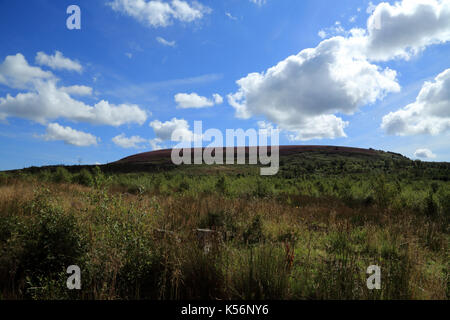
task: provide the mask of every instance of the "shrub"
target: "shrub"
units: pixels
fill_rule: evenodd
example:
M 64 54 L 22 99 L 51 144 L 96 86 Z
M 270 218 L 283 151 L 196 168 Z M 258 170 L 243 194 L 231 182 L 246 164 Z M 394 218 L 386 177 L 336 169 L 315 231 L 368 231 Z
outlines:
M 23 254 L 21 258 L 21 265 L 24 271 L 28 276 L 33 277 L 40 275 L 46 275 L 50 273 L 58 272 L 70 265 L 76 264 L 80 262 L 80 258 L 85 249 L 85 242 L 81 232 L 76 223 L 74 216 L 65 214 L 59 209 L 49 208 L 45 208 L 39 215 L 36 222 L 26 227 L 24 237 L 24 247 Z
M 93 170 L 93 177 L 94 185 L 96 188 L 100 188 L 104 186 L 108 181 L 108 180 L 103 173 L 99 166 L 95 166 Z
M 428 195 L 425 199 L 425 206 L 424 211 L 425 209 L 425 215 L 430 218 L 436 218 L 438 214 L 438 207 L 434 199 L 433 195 L 434 194 L 430 191 Z
M 374 185 L 373 187 L 374 189 L 376 202 L 379 207 L 384 209 L 388 207 L 395 195 L 395 192 L 392 186 L 391 186 L 387 183 L 385 178 L 382 176 L 376 180 Z
M 262 229 L 262 220 L 260 215 L 256 215 L 251 223 L 244 232 L 243 235 L 243 239 L 245 243 L 250 244 L 254 244 L 260 242 L 264 240 L 264 237 Z
M 180 182 L 179 187 L 179 191 L 181 192 L 188 191 L 190 189 L 190 185 L 188 181 L 184 179 Z
M 216 186 L 216 189 L 220 194 L 225 195 L 227 194 L 229 186 L 228 184 L 229 184 L 225 176 L 223 174 L 218 180 L 215 186 Z
M 59 183 L 67 183 L 71 182 L 72 176 L 70 172 L 66 169 L 63 167 L 58 167 L 56 170 L 56 171 L 53 176 L 53 181 Z
M 9 177 L 6 173 L 2 172 L 0 172 L 0 185 L 7 185 L 9 181 Z
M 159 299 L 160 290 L 159 286 L 164 266 L 162 257 L 159 250 L 149 240 L 143 237 L 139 240 L 131 238 L 126 247 L 126 253 L 123 259 L 124 263 L 119 272 L 117 278 L 117 288 L 121 296 L 128 299 Z
M 272 194 L 271 186 L 267 181 L 267 180 L 261 178 L 257 178 L 256 185 L 256 190 L 254 191 L 254 195 L 257 197 L 261 198 L 269 196 Z
M 93 186 L 94 182 L 94 179 L 91 173 L 86 169 L 82 169 L 76 177 L 76 182 L 79 184 L 86 186 Z

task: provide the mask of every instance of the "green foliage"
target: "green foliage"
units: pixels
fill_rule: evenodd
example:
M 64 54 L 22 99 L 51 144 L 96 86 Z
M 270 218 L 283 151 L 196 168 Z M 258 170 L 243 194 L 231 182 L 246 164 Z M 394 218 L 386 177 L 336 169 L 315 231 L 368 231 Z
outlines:
M 75 181 L 79 184 L 86 186 L 93 186 L 94 184 L 94 178 L 89 170 L 85 169 L 82 169 L 79 173 L 79 174 L 75 176 Z
M 58 167 L 56 170 L 56 171 L 53 176 L 53 181 L 57 183 L 70 183 L 72 178 L 72 176 L 68 170 L 66 168 L 62 167 Z
M 4 172 L 0 172 L 0 186 L 3 185 L 7 185 L 9 180 L 10 180 L 8 175 Z
M 181 192 L 188 191 L 190 189 L 190 185 L 188 181 L 186 180 L 182 180 L 179 185 L 179 189 Z
M 443 163 L 414 162 L 395 154 L 381 153 L 375 156 L 307 152 L 283 157 L 279 175 L 261 178 L 258 168 L 253 166 L 183 166 L 166 169 L 159 164 L 151 163 L 139 172 L 129 165 L 117 166 L 31 168 L 18 172 L 0 173 L 0 184 L 3 192 L 0 201 L 0 298 L 65 299 L 396 299 L 448 299 L 448 250 L 450 207 L 450 165 Z M 80 293 L 69 292 L 65 287 L 65 268 L 74 263 L 83 268 L 83 289 Z M 382 274 L 382 290 L 371 290 L 366 287 L 366 267 L 373 264 L 380 265 Z M 203 243 L 196 232 L 198 228 L 209 229 L 210 239 Z M 83 188 L 69 186 L 70 182 L 87 186 Z M 31 197 L 33 188 L 39 190 L 35 197 Z
M 31 279 L 36 279 L 40 276 L 61 272 L 70 265 L 81 263 L 81 258 L 85 251 L 85 241 L 80 230 L 76 224 L 74 216 L 66 214 L 57 208 L 47 207 L 42 208 L 37 208 L 39 215 L 34 223 L 25 227 L 23 235 L 23 250 L 20 259 L 19 268 Z
M 391 202 L 395 195 L 394 187 L 386 182 L 386 180 L 384 176 L 379 177 L 381 178 L 376 179 L 376 180 L 373 187 L 375 195 L 375 199 L 377 204 L 380 208 L 387 208 Z
M 257 178 L 256 183 L 256 189 L 254 193 L 255 196 L 260 198 L 264 197 L 269 196 L 273 193 L 272 192 L 271 186 L 268 180 L 266 179 L 261 178 Z
M 262 219 L 260 215 L 256 215 L 251 223 L 244 232 L 243 235 L 243 239 L 245 243 L 249 244 L 253 244 L 258 243 L 264 240 L 263 230 L 262 229 Z
M 433 192 L 429 192 L 428 196 L 425 199 L 425 215 L 431 218 L 436 218 L 438 214 L 438 206 L 435 200 L 434 199 Z
M 235 299 L 256 300 L 266 299 L 277 300 L 288 298 L 290 269 L 287 265 L 286 255 L 284 249 L 278 246 L 264 245 L 259 246 L 252 247 L 241 255 L 238 264 L 239 272 L 233 279 L 233 296 Z
M 228 193 L 229 184 L 226 178 L 226 176 L 222 175 L 221 175 L 218 180 L 215 186 L 218 193 L 225 195 Z

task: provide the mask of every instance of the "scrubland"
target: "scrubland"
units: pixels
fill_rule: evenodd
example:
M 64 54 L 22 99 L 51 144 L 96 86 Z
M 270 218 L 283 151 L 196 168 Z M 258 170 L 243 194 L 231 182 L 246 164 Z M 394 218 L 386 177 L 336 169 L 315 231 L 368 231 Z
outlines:
M 282 159 L 281 173 L 272 177 L 259 177 L 257 168 L 248 166 L 192 166 L 163 171 L 132 173 L 109 172 L 107 168 L 93 167 L 70 171 L 63 167 L 44 168 L 32 173 L 24 171 L 0 173 L 0 299 L 441 299 L 449 299 L 449 270 L 450 164 L 430 164 L 401 159 L 363 159 L 311 154 L 301 157 Z M 77 264 L 81 269 L 82 290 L 66 289 L 66 267 Z M 381 290 L 368 290 L 366 268 L 377 264 L 381 269 Z

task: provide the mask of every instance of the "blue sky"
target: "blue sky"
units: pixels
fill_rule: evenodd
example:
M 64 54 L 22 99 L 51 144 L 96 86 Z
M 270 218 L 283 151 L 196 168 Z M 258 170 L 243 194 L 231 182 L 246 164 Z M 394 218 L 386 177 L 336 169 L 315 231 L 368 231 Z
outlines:
M 189 136 L 195 120 L 203 120 L 203 129 L 252 128 L 263 126 L 280 129 L 280 144 L 305 144 L 342 145 L 387 150 L 401 153 L 411 158 L 435 161 L 450 161 L 450 73 L 449 69 L 450 45 L 450 1 L 405 0 L 398 2 L 360 1 L 234 0 L 162 1 L 152 0 L 79 0 L 75 1 L 33 0 L 0 1 L 0 145 L 0 170 L 55 164 L 87 164 L 111 162 L 132 154 L 175 145 L 177 141 L 169 141 L 174 128 Z M 74 3 L 81 9 L 81 30 L 68 30 L 66 8 Z

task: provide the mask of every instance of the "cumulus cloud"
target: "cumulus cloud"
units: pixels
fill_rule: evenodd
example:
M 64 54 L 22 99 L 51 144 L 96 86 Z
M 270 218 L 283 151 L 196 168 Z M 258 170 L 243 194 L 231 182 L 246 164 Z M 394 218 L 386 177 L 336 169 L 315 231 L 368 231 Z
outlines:
M 396 72 L 388 68 L 382 69 L 368 62 L 365 57 L 353 49 L 357 44 L 353 40 L 341 37 L 335 37 L 321 42 L 318 47 L 304 50 L 297 55 L 291 56 L 264 72 L 260 73 L 252 73 L 237 81 L 239 89 L 236 93 L 228 95 L 228 100 L 231 106 L 235 108 L 237 118 L 248 118 L 254 115 L 264 115 L 269 121 L 279 125 L 280 129 L 294 132 L 293 139 L 298 140 L 306 140 L 316 138 L 335 138 L 345 136 L 344 129 L 347 123 L 333 114 L 337 112 L 351 114 L 363 105 L 375 102 L 389 92 L 396 92 L 401 89 L 396 81 Z
M 196 93 L 189 93 L 191 94 L 183 93 L 179 93 L 174 96 L 174 98 L 177 104 L 177 108 L 185 109 L 188 108 L 200 108 L 211 107 L 215 105 L 215 104 L 219 104 L 223 103 L 223 98 L 218 94 L 213 94 L 213 100 L 209 99 L 206 97 L 200 96 Z
M 421 158 L 426 159 L 435 158 L 436 156 L 431 150 L 424 148 L 422 149 L 417 149 L 414 154 L 414 157 L 417 158 Z
M 136 105 L 123 104 L 119 105 L 110 104 L 108 101 L 102 100 L 93 106 L 90 106 L 80 101 L 73 99 L 69 94 L 57 87 L 56 83 L 51 81 L 36 83 L 35 90 L 30 92 L 17 94 L 15 97 L 8 94 L 5 98 L 0 98 L 0 118 L 5 118 L 10 116 L 14 116 L 31 120 L 39 123 L 44 124 L 49 120 L 53 120 L 59 118 L 65 118 L 72 121 L 79 122 L 86 122 L 94 124 L 100 124 L 118 126 L 129 123 L 134 123 L 143 124 L 147 118 L 147 114 Z
M 176 142 L 185 141 L 189 142 L 194 140 L 194 133 L 189 129 L 189 125 L 187 121 L 183 119 L 172 118 L 170 121 L 162 122 L 158 120 L 152 121 L 150 125 L 153 129 L 159 142 L 164 141 L 174 141 Z M 202 137 L 195 136 L 195 140 L 200 139 Z
M 147 0 L 115 0 L 109 3 L 109 4 L 113 10 L 123 13 L 136 19 L 140 22 L 151 27 L 165 27 L 172 24 L 174 19 L 184 22 L 191 22 L 203 18 L 204 15 L 210 13 L 211 9 L 195 1 L 189 3 L 186 1 L 178 0 L 174 0 L 170 2 L 164 2 L 157 0 L 145 1 Z
M 22 89 L 26 88 L 30 85 L 36 80 L 49 79 L 55 77 L 52 73 L 48 71 L 43 71 L 41 68 L 37 67 L 30 66 L 23 55 L 20 52 L 15 55 L 7 56 L 3 62 L 0 66 L 0 83 L 14 89 Z
M 46 134 L 41 137 L 47 141 L 63 141 L 67 144 L 73 145 L 81 147 L 89 146 L 93 145 L 97 145 L 99 139 L 91 134 L 76 130 L 70 127 L 66 127 L 62 126 L 57 123 L 51 123 L 47 125 Z
M 213 97 L 215 104 L 222 104 L 223 102 L 223 97 L 220 95 L 216 93 L 212 95 L 214 96 Z
M 416 99 L 416 101 L 395 112 L 391 112 L 383 117 L 381 126 L 388 134 L 405 136 L 403 135 L 428 134 L 435 135 L 446 132 L 450 129 L 450 69 L 447 69 L 435 77 L 434 81 L 428 81 L 424 83 Z
M 44 65 L 56 70 L 64 70 L 75 71 L 81 73 L 83 69 L 80 63 L 71 59 L 64 57 L 62 53 L 56 50 L 54 55 L 48 55 L 43 52 L 38 52 L 36 56 L 36 63 L 40 65 Z
M 139 136 L 133 136 L 129 138 L 124 135 L 123 133 L 111 139 L 115 144 L 123 148 L 136 148 L 134 149 L 143 148 L 139 144 L 147 141 L 143 138 Z
M 368 20 L 367 25 L 368 32 L 367 41 L 367 54 L 371 60 L 389 60 L 395 57 L 408 58 L 430 45 L 446 42 L 450 40 L 450 1 L 426 0 L 403 0 L 392 5 L 388 3 L 384 2 L 376 6 Z
M 149 141 L 149 142 L 152 149 L 154 151 L 163 149 L 163 148 L 162 144 L 161 146 L 162 140 L 158 138 L 156 138 Z
M 0 97 L 0 119 L 5 119 L 12 116 L 28 119 L 45 125 L 50 120 L 65 118 L 72 121 L 117 126 L 124 124 L 134 123 L 143 124 L 147 118 L 147 113 L 136 105 L 128 104 L 115 105 L 103 100 L 91 106 L 71 97 L 71 95 L 88 95 L 92 93 L 92 89 L 85 86 L 58 87 L 56 78 L 37 67 L 30 67 L 21 53 L 14 56 L 7 56 L 0 68 L 0 82 L 12 88 L 20 88 L 27 87 L 30 91 L 23 93 L 19 93 L 15 96 L 8 94 L 4 97 Z
M 174 47 L 176 43 L 175 41 L 169 41 L 161 37 L 157 37 L 156 40 L 161 44 L 165 46 L 167 46 Z
M 304 49 L 296 55 L 289 57 L 263 72 L 251 73 L 237 81 L 238 91 L 228 95 L 228 102 L 236 111 L 236 117 L 247 118 L 257 115 L 262 115 L 269 121 L 279 125 L 280 129 L 292 132 L 291 138 L 295 140 L 307 140 L 315 138 L 336 138 L 345 136 L 344 128 L 349 124 L 340 117 L 339 113 L 352 114 L 361 107 L 383 99 L 386 94 L 401 91 L 394 70 L 377 66 L 375 62 L 400 58 L 407 59 L 429 45 L 450 41 L 450 2 L 433 0 L 404 0 L 394 4 L 382 3 L 372 8 L 367 23 L 367 29 L 353 29 L 346 32 L 337 21 L 334 28 L 320 31 L 318 36 L 325 37 L 329 34 L 345 34 L 324 40 L 315 48 Z
M 74 95 L 83 96 L 88 96 L 92 95 L 93 89 L 90 87 L 82 85 L 74 85 L 72 86 L 64 87 L 60 87 L 60 90 L 70 95 L 70 94 Z

